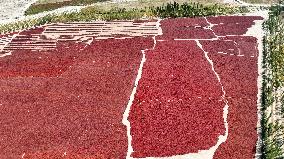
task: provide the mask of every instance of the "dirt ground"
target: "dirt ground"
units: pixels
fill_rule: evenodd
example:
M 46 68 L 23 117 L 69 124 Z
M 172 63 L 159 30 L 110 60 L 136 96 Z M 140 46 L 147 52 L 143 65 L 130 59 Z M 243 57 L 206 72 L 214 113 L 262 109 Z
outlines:
M 244 2 L 253 3 L 260 3 L 269 4 L 276 3 L 279 1 L 277 0 L 243 0 Z

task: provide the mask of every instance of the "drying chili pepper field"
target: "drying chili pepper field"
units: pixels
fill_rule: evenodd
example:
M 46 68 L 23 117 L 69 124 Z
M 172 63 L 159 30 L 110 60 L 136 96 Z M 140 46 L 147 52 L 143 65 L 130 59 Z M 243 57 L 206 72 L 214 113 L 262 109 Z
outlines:
M 258 137 L 257 127 L 258 117 L 258 111 L 259 41 L 258 37 L 253 35 L 254 27 L 261 27 L 264 18 L 258 16 L 217 16 L 213 17 L 162 19 L 147 21 L 107 21 L 56 23 L 8 34 L 1 35 L 0 40 L 0 158 L 5 159 L 11 158 L 42 159 L 106 159 L 155 158 L 186 159 L 251 159 L 255 156 Z

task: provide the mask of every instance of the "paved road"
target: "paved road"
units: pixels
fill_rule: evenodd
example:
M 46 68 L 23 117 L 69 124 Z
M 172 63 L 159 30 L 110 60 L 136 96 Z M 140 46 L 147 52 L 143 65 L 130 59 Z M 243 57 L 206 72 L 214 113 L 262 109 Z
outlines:
M 16 19 L 24 15 L 24 12 L 27 7 L 31 4 L 37 0 L 0 0 L 0 23 L 7 20 Z

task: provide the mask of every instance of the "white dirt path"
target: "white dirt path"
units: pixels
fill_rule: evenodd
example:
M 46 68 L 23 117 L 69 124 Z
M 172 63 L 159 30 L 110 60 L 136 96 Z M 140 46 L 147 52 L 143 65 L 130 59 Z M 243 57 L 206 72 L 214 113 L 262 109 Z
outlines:
M 247 32 L 246 35 L 248 36 L 252 36 L 257 38 L 258 48 L 258 80 L 257 78 L 258 93 L 257 97 L 258 97 L 257 103 L 258 113 L 258 121 L 257 126 L 258 138 L 256 151 L 255 158 L 258 159 L 260 158 L 261 154 L 261 130 L 261 122 L 260 124 L 261 118 L 261 98 L 262 78 L 263 69 L 262 68 L 262 63 L 263 57 L 262 53 L 263 49 L 263 45 L 262 41 L 265 34 L 264 30 L 262 29 L 262 25 L 264 21 L 268 19 L 268 11 L 266 10 L 262 11 L 258 11 L 253 13 L 249 13 L 246 15 L 257 16 L 261 15 L 264 19 L 265 20 L 259 20 L 255 21 L 255 25 L 250 28 Z

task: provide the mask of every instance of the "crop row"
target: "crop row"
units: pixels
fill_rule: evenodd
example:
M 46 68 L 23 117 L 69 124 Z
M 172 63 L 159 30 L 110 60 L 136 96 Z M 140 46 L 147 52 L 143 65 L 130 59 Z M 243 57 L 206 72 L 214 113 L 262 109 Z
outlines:
M 83 9 L 79 12 L 63 13 L 58 15 L 52 14 L 39 18 L 30 20 L 20 21 L 8 24 L 0 25 L 0 33 L 4 33 L 16 31 L 42 25 L 49 23 L 67 22 L 82 21 L 107 20 L 107 21 L 114 20 L 133 20 L 138 19 L 145 18 L 149 19 L 159 17 L 163 18 L 170 17 L 174 18 L 177 17 L 193 17 L 202 16 L 221 15 L 245 12 L 247 11 L 246 8 L 240 7 L 230 7 L 222 5 L 212 4 L 206 5 L 202 5 L 198 3 L 187 3 L 179 4 L 175 2 L 173 3 L 168 3 L 162 6 L 158 7 L 149 7 L 141 9 L 136 8 L 132 9 L 119 8 L 115 8 L 108 10 L 101 10 L 96 7 L 91 6 Z
M 269 15 L 269 19 L 264 23 L 264 28 L 266 32 L 263 42 L 263 62 L 262 60 L 263 71 L 262 78 L 263 76 L 262 91 L 262 107 L 261 105 L 262 113 L 262 118 L 261 123 L 262 131 L 261 135 L 262 139 L 262 144 L 261 148 L 262 154 L 261 158 L 266 159 L 272 159 L 283 158 L 283 122 L 282 122 L 284 115 L 284 54 L 284 23 L 282 22 L 280 14 L 283 9 L 280 5 L 275 6 L 271 7 Z

